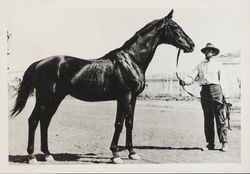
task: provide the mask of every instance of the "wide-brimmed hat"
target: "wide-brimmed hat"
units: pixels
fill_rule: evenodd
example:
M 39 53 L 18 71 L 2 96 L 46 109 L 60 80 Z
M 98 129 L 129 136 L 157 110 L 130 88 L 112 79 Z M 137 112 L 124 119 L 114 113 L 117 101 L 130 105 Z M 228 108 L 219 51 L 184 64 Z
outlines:
M 206 47 L 202 48 L 201 51 L 201 52 L 205 54 L 207 50 L 213 50 L 215 56 L 219 54 L 220 50 L 217 48 L 212 45 L 214 44 L 208 43 L 207 42 Z

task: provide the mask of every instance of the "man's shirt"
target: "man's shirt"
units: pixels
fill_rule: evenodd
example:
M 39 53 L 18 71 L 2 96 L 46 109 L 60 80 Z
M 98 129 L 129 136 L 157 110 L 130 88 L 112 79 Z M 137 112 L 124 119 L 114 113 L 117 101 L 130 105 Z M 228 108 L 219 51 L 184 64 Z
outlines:
M 221 84 L 221 83 L 222 67 L 221 63 L 214 60 L 214 58 L 211 58 L 213 59 L 203 61 L 195 67 L 189 75 L 189 76 L 193 78 L 193 80 L 198 81 L 199 85 L 203 85 L 214 84 Z

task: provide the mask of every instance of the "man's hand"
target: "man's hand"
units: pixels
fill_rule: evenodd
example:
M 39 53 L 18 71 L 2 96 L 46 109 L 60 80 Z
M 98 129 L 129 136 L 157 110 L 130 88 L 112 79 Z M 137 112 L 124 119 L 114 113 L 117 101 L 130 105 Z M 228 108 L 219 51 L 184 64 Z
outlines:
M 186 84 L 183 80 L 179 80 L 179 85 L 181 86 L 185 86 Z

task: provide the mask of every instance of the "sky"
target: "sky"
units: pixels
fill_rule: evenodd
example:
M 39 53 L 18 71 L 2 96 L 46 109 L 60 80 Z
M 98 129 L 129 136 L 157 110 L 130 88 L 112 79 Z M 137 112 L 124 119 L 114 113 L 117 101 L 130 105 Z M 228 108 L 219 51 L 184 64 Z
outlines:
M 153 20 L 162 18 L 168 14 L 172 8 L 88 8 L 64 6 L 58 8 L 55 6 L 49 8 L 41 6 L 21 5 L 23 6 L 10 8 L 7 20 L 7 28 L 12 35 L 9 41 L 10 54 L 8 57 L 8 65 L 11 71 L 24 71 L 32 62 L 54 55 L 68 55 L 86 59 L 92 59 L 101 57 L 110 51 L 123 45 L 123 43 L 133 36 L 135 32 Z M 181 54 L 180 59 L 179 68 L 182 71 L 189 71 L 199 62 L 204 59 L 204 55 L 200 51 L 209 41 L 220 49 L 221 53 L 241 51 L 241 47 L 242 29 L 246 23 L 244 16 L 244 11 L 239 8 L 225 7 L 214 8 L 216 7 L 206 8 L 174 8 L 173 20 L 179 24 L 187 34 L 191 37 L 195 44 L 195 50 L 191 53 Z M 175 71 L 177 49 L 171 45 L 160 45 L 157 49 L 152 61 L 148 67 L 147 74 L 167 73 Z

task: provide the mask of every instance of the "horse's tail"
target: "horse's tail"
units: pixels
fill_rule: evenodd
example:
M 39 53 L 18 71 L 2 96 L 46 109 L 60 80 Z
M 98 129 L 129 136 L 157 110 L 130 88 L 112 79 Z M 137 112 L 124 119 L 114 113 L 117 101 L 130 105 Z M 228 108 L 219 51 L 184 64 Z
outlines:
M 10 118 L 13 118 L 19 114 L 24 108 L 28 98 L 30 94 L 31 93 L 32 93 L 34 89 L 32 77 L 35 67 L 38 62 L 34 62 L 36 63 L 31 64 L 27 70 L 25 72 L 22 80 L 19 85 L 18 90 L 16 94 L 17 96 L 15 104 L 12 110 L 11 111 Z

